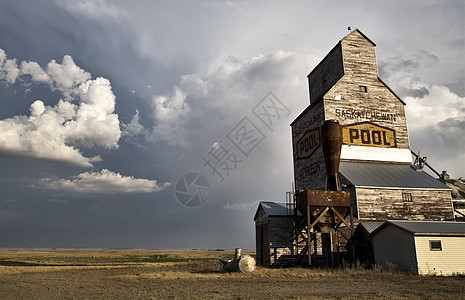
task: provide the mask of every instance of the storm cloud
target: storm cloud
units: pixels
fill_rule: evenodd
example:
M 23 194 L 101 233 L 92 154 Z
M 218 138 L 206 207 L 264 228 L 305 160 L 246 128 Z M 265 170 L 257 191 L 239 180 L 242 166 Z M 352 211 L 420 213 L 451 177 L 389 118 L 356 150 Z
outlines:
M 358 28 L 376 44 L 380 76 L 406 103 L 407 120 L 411 148 L 422 153 L 438 171 L 446 170 L 455 178 L 463 176 L 465 69 L 464 1 L 378 2 L 363 0 L 356 3 L 312 1 L 283 2 L 279 1 L 187 2 L 81 0 L 77 1 L 26 1 L 3 1 L 0 5 L 0 184 L 1 246 L 30 247 L 254 248 L 253 218 L 258 200 L 284 201 L 286 192 L 292 188 L 293 172 L 290 124 L 309 104 L 307 75 L 348 31 L 346 27 Z M 209 183 L 209 198 L 198 208 L 186 208 L 176 197 L 176 182 L 189 172 L 203 175 Z M 252 125 L 260 135 L 259 143 L 245 155 L 230 137 L 242 122 Z M 220 178 L 206 162 L 215 149 L 223 149 L 238 159 L 237 165 Z M 271 95 L 279 100 L 285 112 L 270 127 L 253 112 Z

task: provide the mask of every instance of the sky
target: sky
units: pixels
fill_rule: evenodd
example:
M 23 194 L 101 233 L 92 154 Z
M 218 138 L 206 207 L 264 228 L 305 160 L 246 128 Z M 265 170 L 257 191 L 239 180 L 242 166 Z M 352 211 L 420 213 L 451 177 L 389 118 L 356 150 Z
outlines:
M 284 201 L 292 187 L 293 171 L 290 123 L 309 105 L 307 75 L 338 42 L 355 27 L 375 42 L 380 77 L 405 101 L 411 149 L 427 157 L 427 162 L 440 172 L 445 169 L 454 179 L 465 175 L 465 3 L 461 1 L 217 1 L 22 0 L 0 1 L 0 247 L 119 248 L 165 249 L 170 248 L 255 248 L 254 215 L 259 201 Z

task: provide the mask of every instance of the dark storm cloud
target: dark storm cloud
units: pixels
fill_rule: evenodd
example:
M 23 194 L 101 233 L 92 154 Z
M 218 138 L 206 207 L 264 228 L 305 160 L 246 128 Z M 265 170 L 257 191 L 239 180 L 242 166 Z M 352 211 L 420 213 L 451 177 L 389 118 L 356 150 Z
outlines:
M 292 173 L 292 153 L 289 124 L 309 103 L 306 75 L 347 32 L 347 25 L 358 27 L 376 43 L 381 76 L 407 103 L 409 132 L 414 150 L 421 149 L 433 163 L 440 153 L 437 140 L 451 149 L 457 149 L 461 144 L 452 137 L 463 129 L 460 120 L 464 112 L 458 84 L 464 82 L 463 51 L 463 2 L 452 0 L 438 9 L 436 2 L 424 1 L 417 3 L 398 1 L 388 3 L 361 1 L 356 6 L 342 1 L 332 2 L 297 1 L 291 4 L 277 1 L 183 2 L 81 0 L 77 1 L 3 1 L 0 5 L 0 46 L 10 58 L 16 58 L 19 70 L 22 61 L 32 62 L 24 67 L 29 75 L 19 74 L 15 84 L 7 83 L 14 74 L 0 85 L 0 120 L 39 113 L 43 107 L 34 101 L 40 98 L 46 108 L 53 109 L 65 95 L 44 83 L 39 84 L 41 74 L 34 61 L 43 69 L 54 59 L 59 63 L 68 54 L 77 66 L 92 75 L 90 81 L 102 76 L 107 79 L 115 99 L 114 114 L 118 115 L 120 135 L 115 148 L 96 147 L 82 150 L 82 156 L 88 158 L 100 156 L 101 160 L 93 162 L 94 169 L 35 161 L 0 158 L 0 183 L 3 193 L 0 199 L 1 246 L 186 248 L 235 247 L 254 248 L 253 216 L 259 200 L 284 201 L 285 192 L 291 189 Z M 204 174 L 211 186 L 210 198 L 203 206 L 188 210 L 176 201 L 173 183 L 188 171 Z M 202 160 L 219 141 L 243 161 L 221 182 Z M 227 135 L 245 116 L 267 136 L 245 157 Z M 251 111 L 268 92 L 273 92 L 291 112 L 270 130 Z M 135 184 L 143 182 L 144 190 L 151 191 L 166 181 L 173 184 L 157 192 L 129 193 L 125 187 L 125 181 Z M 440 161 L 448 170 L 465 160 L 458 151 L 447 151 L 447 160 Z M 108 170 L 107 182 L 100 182 L 104 170 Z M 82 191 L 102 188 L 109 193 Z
M 439 62 L 439 58 L 435 55 L 431 54 L 426 51 L 422 51 L 412 54 L 402 54 L 398 56 L 385 59 L 379 64 L 379 69 L 380 77 L 393 84 L 392 86 L 398 95 L 402 97 L 414 97 L 421 98 L 429 94 L 428 90 L 425 86 L 421 86 L 421 80 L 417 73 L 422 69 L 431 68 Z
M 422 98 L 430 93 L 429 92 L 425 87 L 420 87 L 420 88 L 408 90 L 400 91 L 401 92 L 406 96 L 414 97 L 418 98 Z
M 428 156 L 428 163 L 439 172 L 443 170 L 447 170 L 449 174 L 458 175 L 463 173 L 463 164 L 459 163 L 464 161 L 465 157 L 464 148 L 465 150 L 465 117 L 458 117 L 456 118 L 449 118 L 443 121 L 439 122 L 435 125 L 417 130 L 415 130 L 415 134 L 411 136 L 411 143 L 416 151 L 420 150 L 418 144 L 422 146 L 421 150 L 424 155 Z M 458 163 L 460 164 L 454 164 L 454 162 Z

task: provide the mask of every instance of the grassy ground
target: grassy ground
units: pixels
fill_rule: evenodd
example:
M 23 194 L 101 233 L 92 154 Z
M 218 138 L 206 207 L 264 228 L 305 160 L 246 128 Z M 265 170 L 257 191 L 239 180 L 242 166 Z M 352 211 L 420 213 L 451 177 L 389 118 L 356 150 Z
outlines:
M 257 268 L 255 272 L 248 274 L 222 272 L 218 259 L 231 259 L 234 251 L 180 250 L 128 250 L 24 249 L 0 249 L 0 299 L 187 299 L 191 298 L 212 299 L 369 299 L 377 298 L 386 299 L 465 299 L 465 277 L 439 277 L 419 276 L 392 270 L 365 270 L 361 268 L 329 269 L 315 269 L 293 268 L 279 269 Z

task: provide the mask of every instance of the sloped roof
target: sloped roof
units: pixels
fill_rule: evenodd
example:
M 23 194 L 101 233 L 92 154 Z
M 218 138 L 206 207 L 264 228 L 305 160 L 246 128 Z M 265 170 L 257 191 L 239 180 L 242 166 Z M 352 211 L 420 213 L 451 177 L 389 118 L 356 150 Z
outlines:
M 378 80 L 395 96 L 403 105 L 407 105 L 406 104 L 392 89 L 378 76 Z
M 294 213 L 292 208 L 287 209 L 286 203 L 282 202 L 276 202 L 260 201 L 260 202 L 254 217 L 254 220 L 256 220 L 257 214 L 260 208 L 261 207 L 262 207 L 266 214 L 270 217 L 285 217 L 290 215 L 293 216 L 293 212 Z
M 374 235 L 385 227 L 391 225 L 414 235 L 442 235 L 465 236 L 465 222 L 454 222 L 446 221 L 448 222 L 438 221 L 423 221 L 401 220 L 386 220 L 383 224 L 373 231 L 370 235 Z
M 260 203 L 268 216 L 284 216 L 289 214 L 286 205 L 286 203 L 278 202 L 260 202 Z
M 368 234 L 370 234 L 383 224 L 385 222 L 361 222 L 360 221 L 359 226 L 363 227 Z
M 374 46 L 376 46 L 376 44 L 363 33 L 357 28 L 356 29 L 352 31 L 347 35 L 343 38 L 340 40 L 343 40 L 347 38 L 349 36 L 355 33 L 359 33 L 362 36 Z
M 356 187 L 371 187 L 395 189 L 421 189 L 444 190 L 450 190 L 450 188 L 437 179 L 434 178 L 425 172 L 423 171 L 418 171 L 417 167 L 413 165 L 407 164 L 379 163 L 367 162 L 362 162 L 344 161 L 340 163 L 340 174 L 348 180 Z

